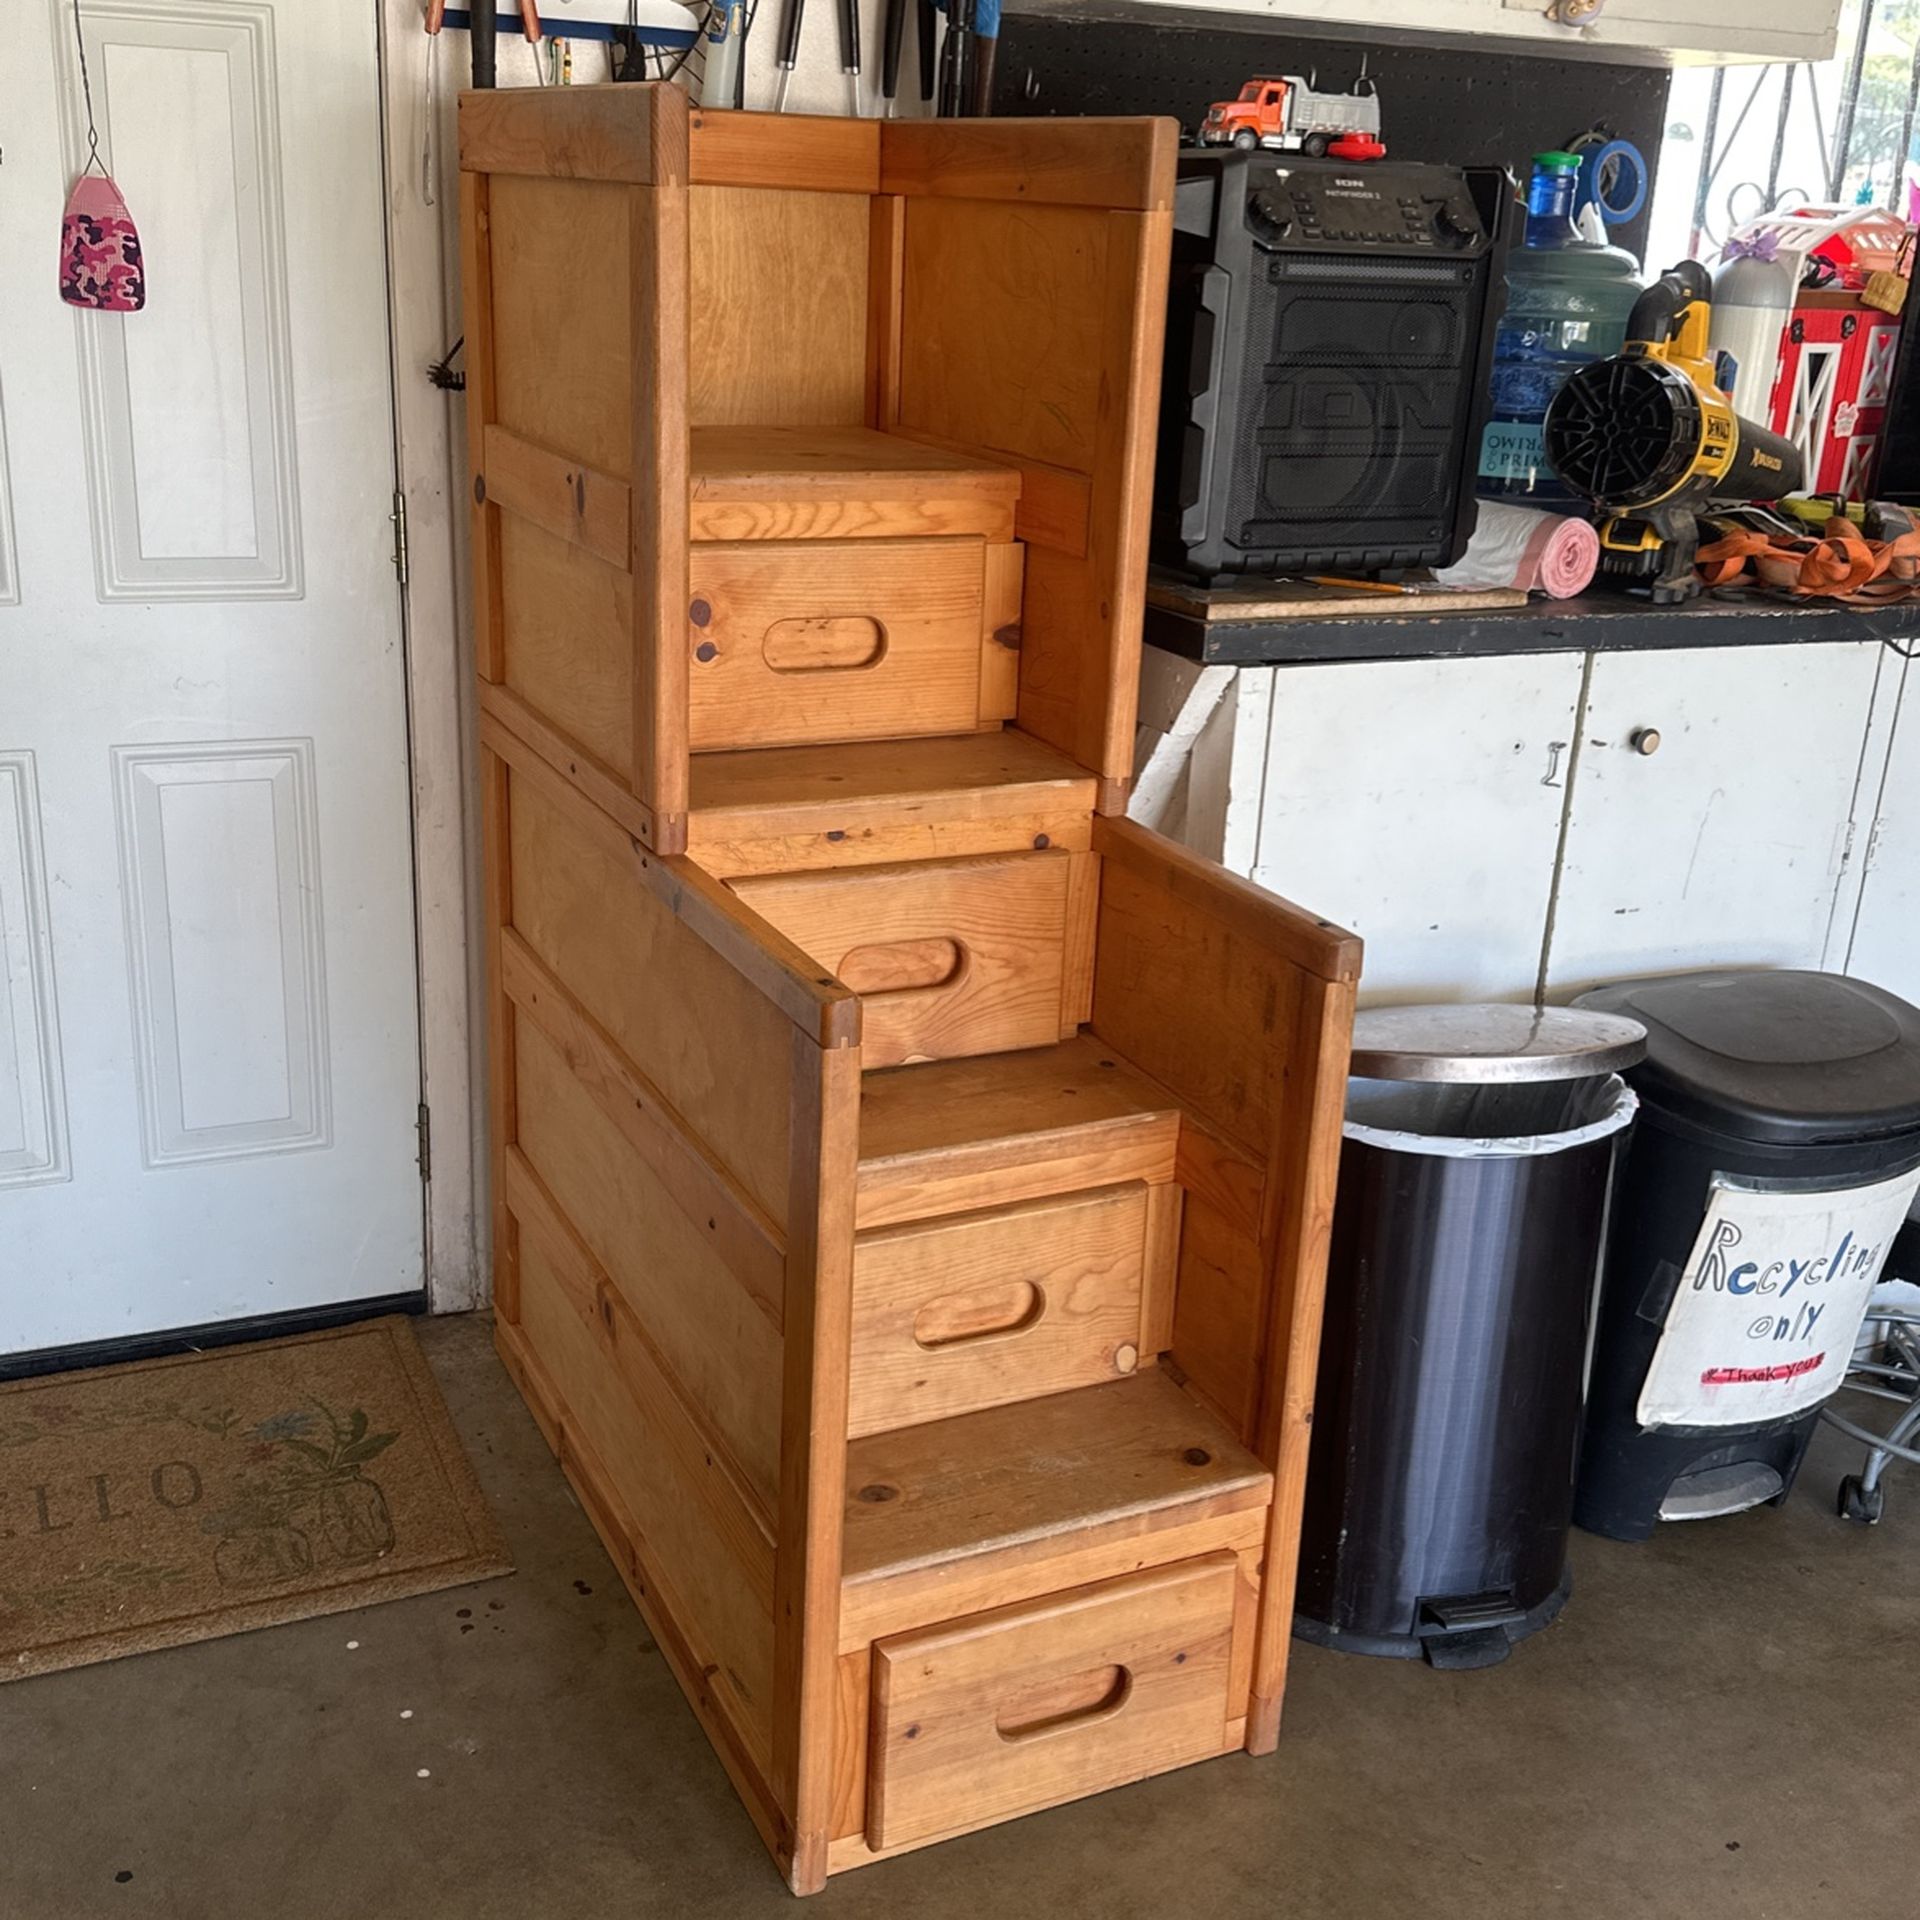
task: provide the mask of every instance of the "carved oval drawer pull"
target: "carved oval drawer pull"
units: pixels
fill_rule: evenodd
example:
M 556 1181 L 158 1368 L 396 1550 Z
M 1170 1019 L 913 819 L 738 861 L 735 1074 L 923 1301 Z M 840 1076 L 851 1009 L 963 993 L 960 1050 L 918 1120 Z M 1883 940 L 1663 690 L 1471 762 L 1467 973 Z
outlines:
M 959 942 L 944 936 L 859 946 L 845 955 L 835 970 L 842 984 L 857 993 L 925 990 L 945 986 L 958 979 L 964 967 L 965 953 Z
M 770 669 L 784 673 L 857 670 L 877 667 L 887 651 L 887 635 L 881 623 L 868 616 L 840 615 L 779 620 L 768 627 L 762 641 L 763 660 Z
M 938 1297 L 921 1308 L 914 1319 L 913 1338 L 924 1351 L 938 1351 L 1000 1336 L 1022 1333 L 1037 1325 L 1046 1310 L 1045 1292 L 1032 1281 L 1017 1280 Z
M 1123 1666 L 1109 1665 L 1036 1684 L 1005 1701 L 996 1714 L 996 1730 L 1003 1740 L 1014 1742 L 1036 1738 L 1113 1717 L 1124 1706 L 1132 1686 L 1132 1674 Z

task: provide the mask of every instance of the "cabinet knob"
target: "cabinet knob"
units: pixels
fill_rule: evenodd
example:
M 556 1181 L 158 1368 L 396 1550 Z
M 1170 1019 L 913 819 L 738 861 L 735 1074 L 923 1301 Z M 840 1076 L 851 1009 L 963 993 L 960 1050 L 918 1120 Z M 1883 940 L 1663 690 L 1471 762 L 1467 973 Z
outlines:
M 1657 752 L 1661 744 L 1662 735 L 1657 728 L 1645 727 L 1636 729 L 1630 734 L 1628 743 L 1634 752 L 1642 756 L 1650 756 Z

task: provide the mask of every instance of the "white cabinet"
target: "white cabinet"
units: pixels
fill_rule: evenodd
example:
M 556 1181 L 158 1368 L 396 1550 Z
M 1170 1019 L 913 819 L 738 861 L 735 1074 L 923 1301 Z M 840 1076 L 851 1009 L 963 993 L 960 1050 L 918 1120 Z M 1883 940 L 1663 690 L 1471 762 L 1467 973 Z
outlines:
M 1600 979 L 1716 965 L 1820 966 L 1827 953 L 1883 649 L 1871 642 L 1598 654 L 1593 660 L 1557 892 L 1547 980 L 1550 998 L 1563 999 Z
M 1601 979 L 1724 965 L 1832 967 L 1856 971 L 1920 1002 L 1920 668 L 1910 669 L 1901 712 L 1902 660 L 1873 642 L 1267 667 L 1202 666 L 1147 648 L 1133 816 L 1364 936 L 1363 1000 L 1527 999 L 1544 975 L 1548 998 L 1561 1002 Z
M 1362 999 L 1525 999 L 1534 992 L 1540 963 L 1583 662 L 1576 654 L 1241 669 L 1196 666 L 1149 647 L 1133 815 L 1358 933 L 1366 941 Z
M 1920 1004 L 1920 668 L 1887 656 L 1902 671 L 1889 677 L 1888 704 L 1895 714 L 1890 748 L 1855 838 L 1864 838 L 1862 891 L 1844 962 L 1845 970 Z
M 1215 0 L 1148 0 L 1157 6 L 1203 8 L 1207 13 L 1262 17 L 1275 23 L 1310 22 L 1316 31 L 1356 28 L 1492 36 L 1524 44 L 1525 50 L 1622 56 L 1637 53 L 1679 61 L 1742 62 L 1823 61 L 1833 57 L 1837 43 L 1841 0 L 1701 0 L 1536 0 L 1304 0 L 1241 0 L 1225 8 Z

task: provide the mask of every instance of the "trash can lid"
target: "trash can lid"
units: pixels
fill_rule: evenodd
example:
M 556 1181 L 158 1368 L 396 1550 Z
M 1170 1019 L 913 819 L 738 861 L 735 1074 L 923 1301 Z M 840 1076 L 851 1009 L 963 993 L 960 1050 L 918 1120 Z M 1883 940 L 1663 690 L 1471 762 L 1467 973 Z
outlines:
M 1577 1006 L 1638 1019 L 1648 1028 L 1648 1057 L 1633 1079 L 1648 1104 L 1723 1134 L 1765 1144 L 1829 1144 L 1920 1130 L 1920 1011 L 1888 991 L 1835 974 L 1792 970 L 1718 969 L 1617 983 L 1580 995 Z
M 1351 1072 L 1357 1077 L 1386 1080 L 1500 1084 L 1592 1078 L 1633 1065 L 1646 1051 L 1646 1031 L 1637 1019 L 1569 1008 L 1505 1004 L 1451 1004 L 1376 1007 L 1355 1016 Z

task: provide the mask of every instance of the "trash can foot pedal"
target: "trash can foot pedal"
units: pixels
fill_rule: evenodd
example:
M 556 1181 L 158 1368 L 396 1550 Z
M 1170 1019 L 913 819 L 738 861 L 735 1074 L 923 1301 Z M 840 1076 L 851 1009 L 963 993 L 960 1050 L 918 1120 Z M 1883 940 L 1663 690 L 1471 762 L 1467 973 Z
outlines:
M 1508 1590 L 1422 1601 L 1419 1609 L 1422 1654 L 1435 1670 L 1460 1671 L 1489 1667 L 1505 1660 L 1513 1644 L 1508 1628 L 1524 1623 L 1525 1614 Z
M 1715 1466 L 1676 1478 L 1658 1510 L 1662 1522 L 1686 1521 L 1726 1516 L 1780 1497 L 1786 1487 L 1782 1474 L 1772 1466 L 1753 1460 Z
M 1499 1664 L 1509 1656 L 1512 1644 L 1505 1630 L 1499 1626 L 1423 1636 L 1421 1647 L 1427 1663 L 1437 1671 L 1463 1671 L 1481 1669 Z

